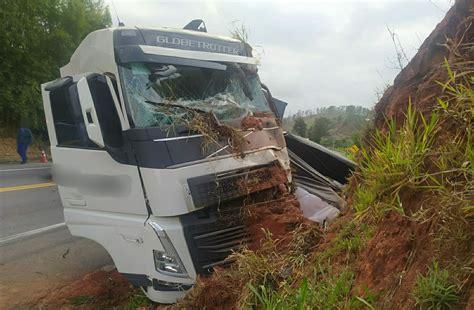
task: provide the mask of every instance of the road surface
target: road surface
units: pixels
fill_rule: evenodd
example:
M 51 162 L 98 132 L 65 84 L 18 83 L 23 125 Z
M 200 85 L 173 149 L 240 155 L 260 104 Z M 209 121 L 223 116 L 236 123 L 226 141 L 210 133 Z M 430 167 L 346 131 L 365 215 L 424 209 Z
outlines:
M 111 264 L 111 259 L 102 247 L 92 241 L 72 236 L 69 232 L 64 223 L 62 208 L 57 188 L 51 178 L 50 166 L 46 164 L 29 164 L 27 165 L 0 165 L 0 308 L 4 309 L 28 307 L 35 304 L 50 291 L 55 290 L 89 272 Z

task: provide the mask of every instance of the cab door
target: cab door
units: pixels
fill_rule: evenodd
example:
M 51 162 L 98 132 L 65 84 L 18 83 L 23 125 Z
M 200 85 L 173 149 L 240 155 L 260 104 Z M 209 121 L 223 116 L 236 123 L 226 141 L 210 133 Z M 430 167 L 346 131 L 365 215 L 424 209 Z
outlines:
M 126 126 L 113 84 L 108 76 L 96 74 L 91 74 L 84 76 L 65 77 L 52 83 L 42 85 L 42 91 L 53 162 L 53 176 L 58 185 L 67 226 L 73 235 L 89 238 L 101 244 L 109 253 L 120 271 L 126 273 L 144 273 L 144 266 L 150 265 L 149 269 L 153 269 L 150 250 L 157 241 L 155 237 L 151 244 L 145 244 L 150 232 L 144 224 L 149 215 L 145 201 L 138 169 L 129 154 L 122 133 Z M 151 263 L 141 261 L 140 257 L 148 258 Z
M 148 215 L 137 167 L 129 157 L 126 150 L 122 132 L 124 125 L 123 115 L 110 79 L 107 75 L 91 74 L 84 77 L 67 77 L 52 84 L 45 86 L 43 92 L 48 129 L 50 136 L 53 161 L 53 174 L 59 186 L 62 201 L 64 208 L 76 208 L 82 210 L 140 215 Z

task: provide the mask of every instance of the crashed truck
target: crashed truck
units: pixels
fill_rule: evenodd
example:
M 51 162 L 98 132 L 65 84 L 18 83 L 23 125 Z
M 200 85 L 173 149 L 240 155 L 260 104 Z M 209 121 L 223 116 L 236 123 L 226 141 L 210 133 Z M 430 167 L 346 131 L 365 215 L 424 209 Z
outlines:
M 279 181 L 288 188 L 294 184 L 306 193 L 315 194 L 333 207 L 341 208 L 342 203 L 337 193 L 353 166 L 352 162 L 308 140 L 283 132 L 281 121 L 286 103 L 273 97 L 268 89 L 259 79 L 256 60 L 249 45 L 239 40 L 208 34 L 200 22 L 193 21 L 183 29 L 126 27 L 108 28 L 90 33 L 71 56 L 69 63 L 60 69 L 60 78 L 42 85 L 42 94 L 53 163 L 53 175 L 58 185 L 67 225 L 72 235 L 88 238 L 100 244 L 110 255 L 118 271 L 134 285 L 141 288 L 151 300 L 162 303 L 173 303 L 191 288 L 197 276 L 210 273 L 214 267 L 228 264 L 228 255 L 249 241 L 241 210 L 246 201 L 258 191 L 269 191 L 281 185 L 270 181 L 274 173 L 284 171 L 285 178 Z M 188 125 L 199 114 L 211 115 L 218 125 L 235 130 L 246 141 L 237 152 L 231 138 L 224 135 L 203 146 L 206 133 Z M 243 190 L 238 186 L 244 178 L 262 185 Z

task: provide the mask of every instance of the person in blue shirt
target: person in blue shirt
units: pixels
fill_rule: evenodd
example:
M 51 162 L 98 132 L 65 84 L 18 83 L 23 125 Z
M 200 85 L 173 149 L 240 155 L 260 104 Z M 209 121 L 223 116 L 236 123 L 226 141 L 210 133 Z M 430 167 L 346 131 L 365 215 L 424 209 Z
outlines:
M 27 161 L 27 150 L 30 144 L 32 143 L 33 139 L 32 133 L 30 129 L 28 128 L 22 127 L 18 129 L 17 136 L 17 152 L 21 157 L 22 161 L 21 164 L 25 164 Z

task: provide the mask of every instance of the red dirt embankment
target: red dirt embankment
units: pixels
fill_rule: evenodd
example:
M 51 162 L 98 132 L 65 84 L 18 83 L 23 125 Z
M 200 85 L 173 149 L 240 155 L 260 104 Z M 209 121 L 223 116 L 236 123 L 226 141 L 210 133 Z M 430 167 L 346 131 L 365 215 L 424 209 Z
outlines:
M 446 81 L 447 75 L 444 65 L 444 58 L 451 59 L 457 57 L 451 50 L 450 45 L 474 41 L 473 23 L 474 19 L 474 1 L 470 0 L 457 0 L 455 4 L 448 12 L 445 17 L 436 27 L 420 47 L 417 53 L 408 64 L 397 76 L 394 81 L 393 86 L 389 87 L 375 107 L 375 126 L 379 128 L 384 126 L 385 122 L 385 117 L 390 118 L 403 119 L 403 112 L 406 111 L 410 97 L 414 106 L 417 111 L 426 112 L 431 111 L 436 103 L 436 98 L 440 96 L 443 88 L 432 81 Z
M 384 128 L 386 119 L 394 118 L 398 125 L 402 123 L 410 98 L 414 109 L 428 115 L 439 107 L 437 98 L 444 96 L 443 87 L 437 82 L 444 82 L 448 80 L 447 68 L 445 66 L 445 58 L 454 72 L 459 64 L 474 61 L 474 4 L 473 0 L 458 0 L 421 46 L 418 52 L 404 69 L 396 77 L 393 85 L 385 93 L 375 107 L 375 127 Z M 374 237 L 368 243 L 357 261 L 355 291 L 361 293 L 366 286 L 370 291 L 384 295 L 384 308 L 397 309 L 410 309 L 415 307 L 412 294 L 417 275 L 425 274 L 434 257 L 443 258 L 447 255 L 452 257 L 469 255 L 469 248 L 461 252 L 441 253 L 435 248 L 434 225 L 431 220 L 417 221 L 395 212 L 390 212 L 378 224 Z M 402 191 L 400 195 L 400 205 L 408 216 L 421 208 L 440 207 L 439 202 L 429 201 L 430 197 L 422 197 L 414 192 Z M 458 130 L 459 123 L 443 123 L 441 134 Z M 434 144 L 452 143 L 439 138 Z M 453 245 L 447 244 L 443 247 L 448 248 Z M 471 292 L 470 300 L 474 299 Z M 468 304 L 467 309 L 473 309 Z

